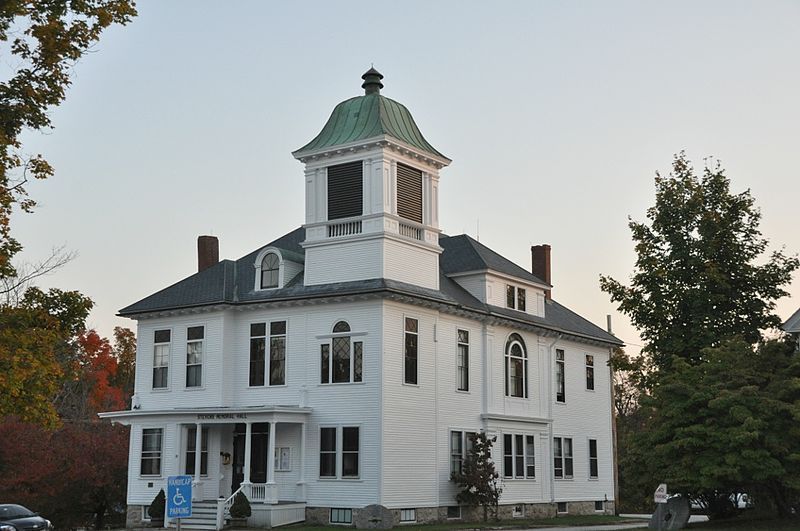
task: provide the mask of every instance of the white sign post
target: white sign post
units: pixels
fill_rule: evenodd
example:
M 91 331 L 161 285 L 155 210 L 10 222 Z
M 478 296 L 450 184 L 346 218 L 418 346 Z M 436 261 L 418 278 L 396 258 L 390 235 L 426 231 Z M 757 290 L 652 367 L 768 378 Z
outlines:
M 667 484 L 663 483 L 656 488 L 654 495 L 654 499 L 655 503 L 667 503 L 668 494 L 667 491 Z

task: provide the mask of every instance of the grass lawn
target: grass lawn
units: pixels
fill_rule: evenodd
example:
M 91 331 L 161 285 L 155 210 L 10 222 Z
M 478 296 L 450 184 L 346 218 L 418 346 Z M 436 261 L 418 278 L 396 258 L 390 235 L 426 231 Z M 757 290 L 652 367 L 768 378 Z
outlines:
M 406 524 L 395 526 L 394 530 L 423 531 L 452 531 L 462 529 L 529 529 L 539 527 L 590 525 L 598 525 L 631 522 L 642 522 L 642 520 L 631 519 L 610 515 L 588 515 L 584 516 L 572 515 L 566 515 L 556 518 L 533 519 L 517 518 L 510 520 L 494 521 L 490 519 L 487 523 L 479 522 L 458 522 L 424 525 Z M 285 528 L 294 531 L 329 531 L 338 526 L 306 526 L 299 524 L 295 526 L 289 526 Z

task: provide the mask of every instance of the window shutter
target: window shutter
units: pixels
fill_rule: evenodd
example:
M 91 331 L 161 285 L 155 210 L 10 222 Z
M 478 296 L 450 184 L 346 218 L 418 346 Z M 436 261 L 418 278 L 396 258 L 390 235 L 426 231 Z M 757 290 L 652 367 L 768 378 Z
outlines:
M 363 160 L 355 162 L 327 167 L 328 185 L 328 219 L 331 220 L 363 215 Z
M 400 217 L 419 223 L 423 223 L 422 188 L 422 172 L 414 168 L 398 163 L 397 166 L 397 212 Z

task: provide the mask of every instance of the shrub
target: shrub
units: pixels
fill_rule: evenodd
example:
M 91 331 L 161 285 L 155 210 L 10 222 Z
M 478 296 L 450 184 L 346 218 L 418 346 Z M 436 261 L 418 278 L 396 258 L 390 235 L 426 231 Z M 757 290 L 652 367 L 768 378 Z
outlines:
M 243 492 L 238 492 L 234 498 L 234 500 L 229 512 L 232 518 L 246 518 L 251 516 L 251 509 L 250 504 L 246 496 Z

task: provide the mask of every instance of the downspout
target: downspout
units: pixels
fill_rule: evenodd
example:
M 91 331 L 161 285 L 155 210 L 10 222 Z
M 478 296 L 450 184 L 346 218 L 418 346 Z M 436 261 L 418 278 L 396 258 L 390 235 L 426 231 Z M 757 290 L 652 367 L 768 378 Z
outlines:
M 554 348 L 556 344 L 563 336 L 560 332 L 553 341 L 547 348 L 548 354 L 548 362 L 547 364 L 549 373 L 548 384 L 548 395 L 547 399 L 548 407 L 548 416 L 550 419 L 548 426 L 549 452 L 550 456 L 549 460 L 551 468 L 553 465 L 553 436 L 554 438 L 553 427 L 554 420 L 553 413 L 553 392 L 552 394 L 554 373 L 553 368 L 553 360 L 555 355 Z M 555 485 L 553 469 L 549 473 L 550 479 L 550 504 L 555 503 L 554 489 Z

